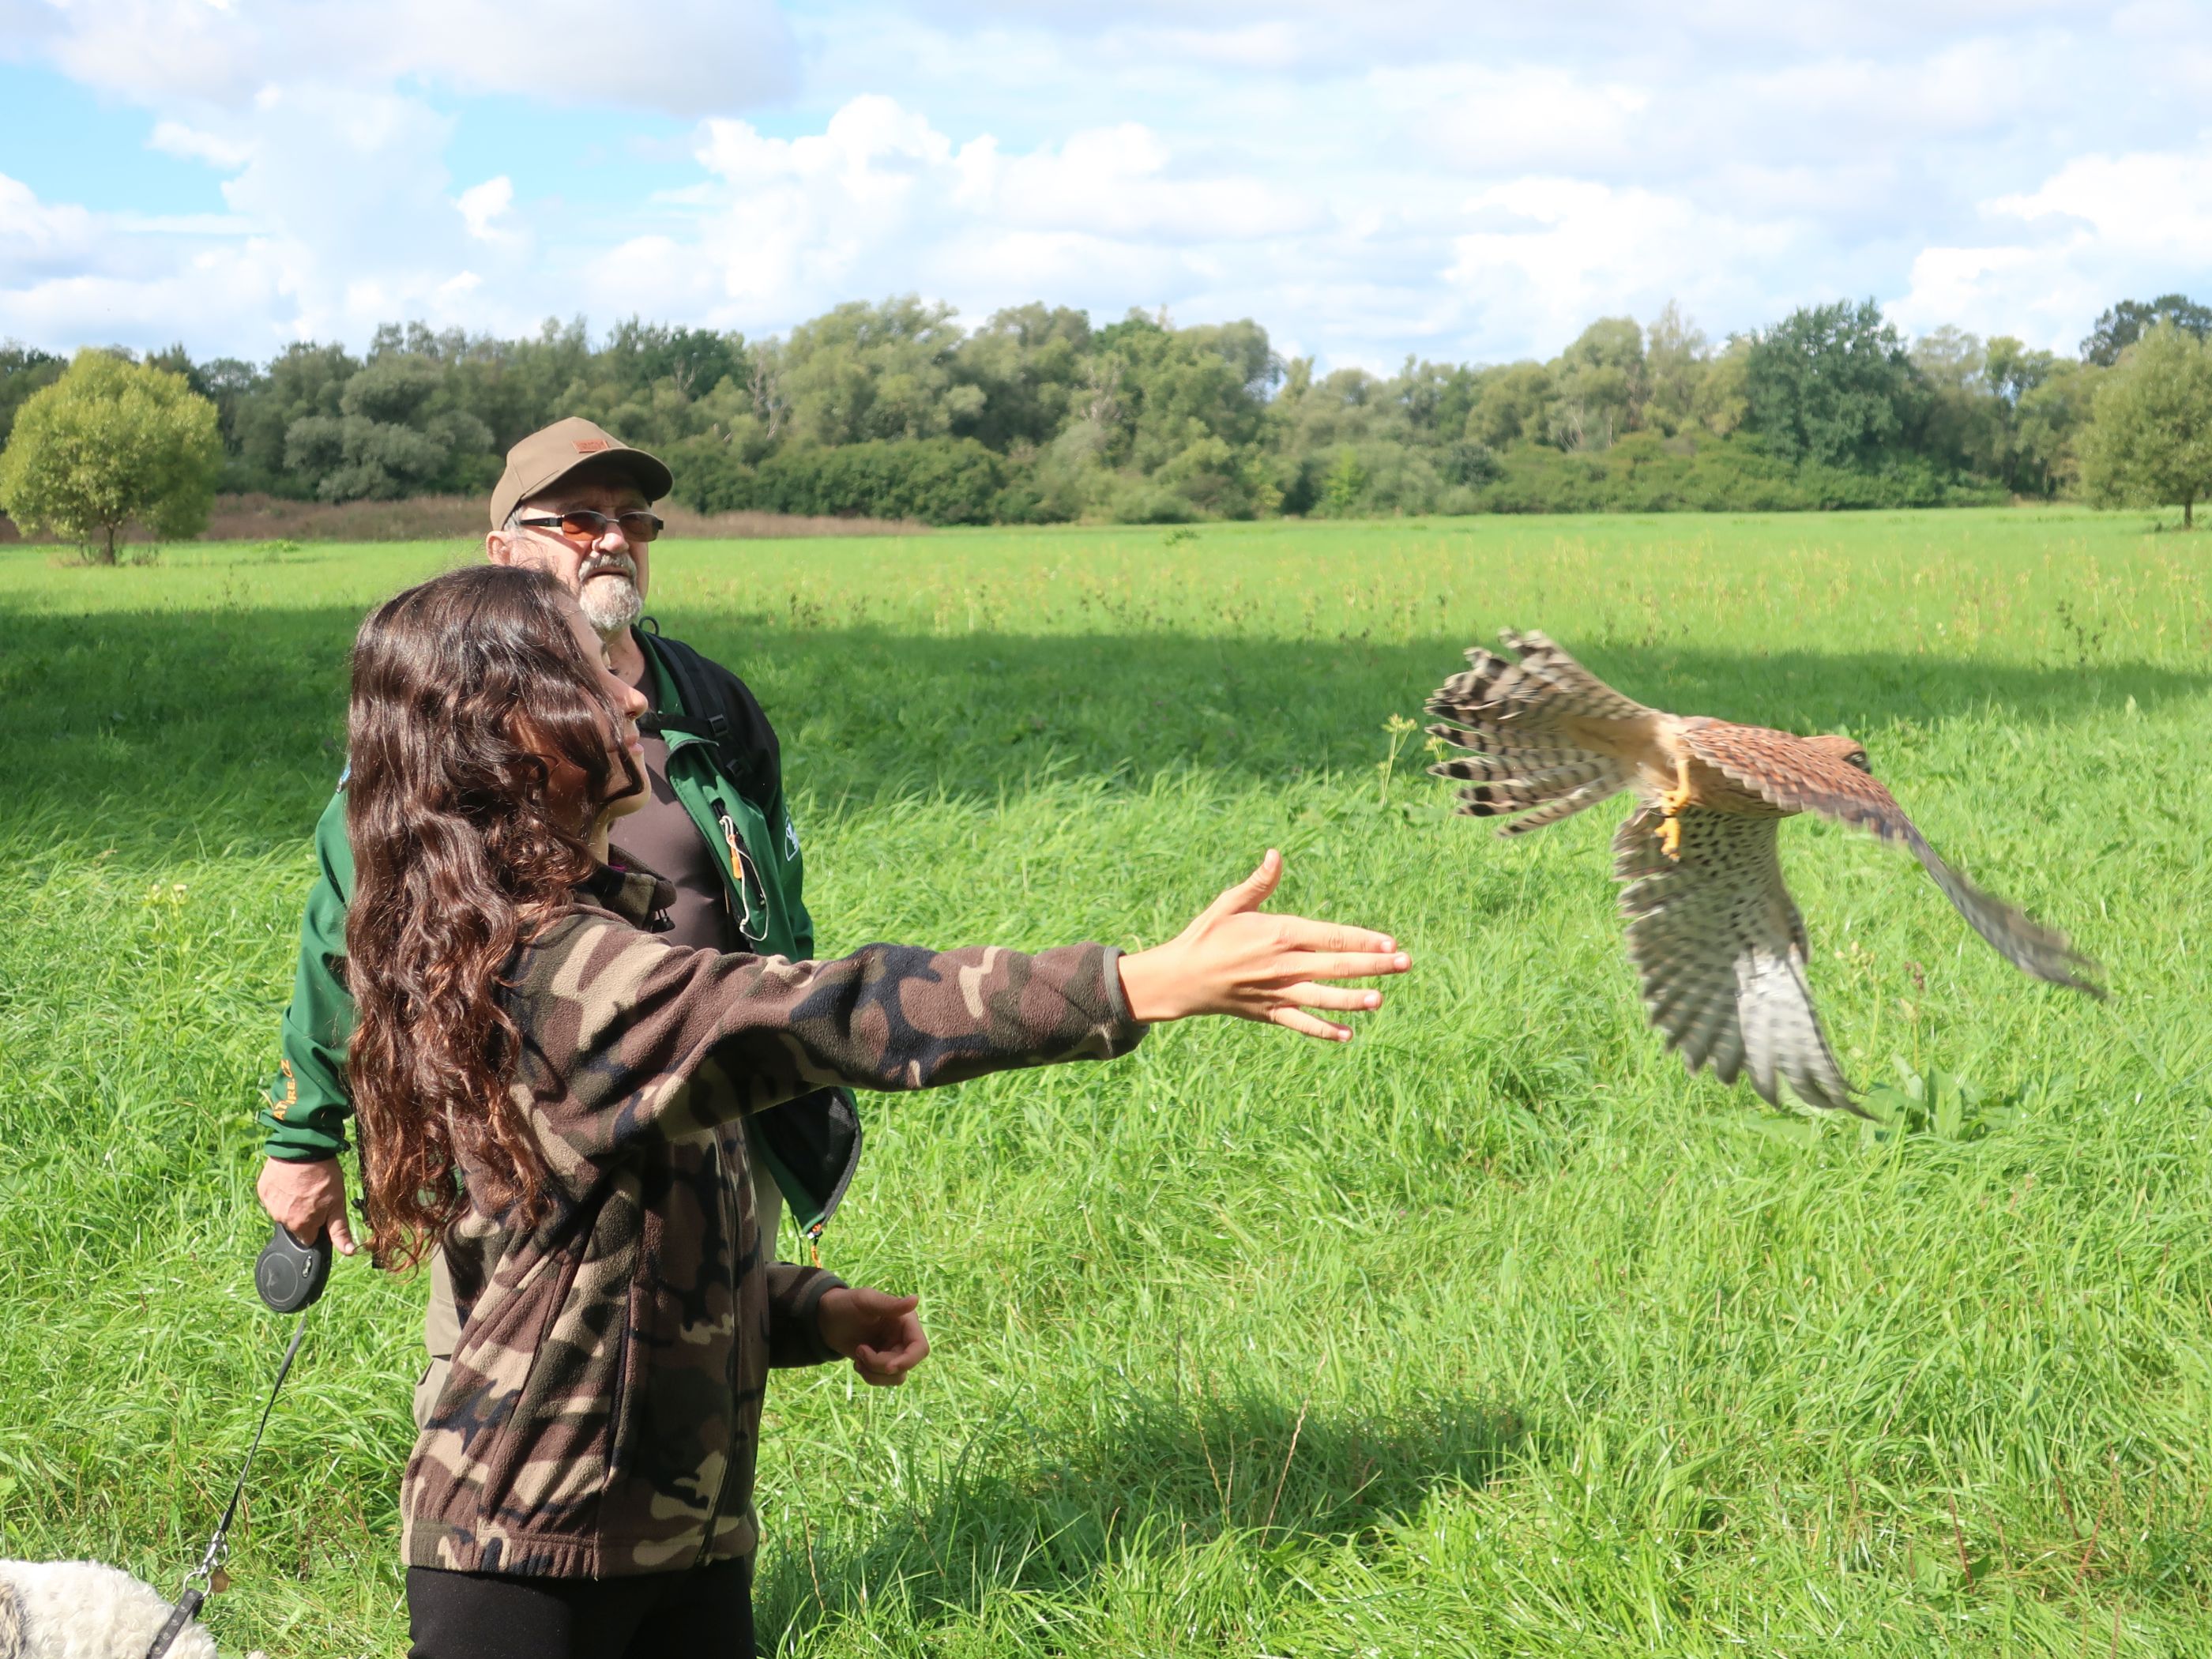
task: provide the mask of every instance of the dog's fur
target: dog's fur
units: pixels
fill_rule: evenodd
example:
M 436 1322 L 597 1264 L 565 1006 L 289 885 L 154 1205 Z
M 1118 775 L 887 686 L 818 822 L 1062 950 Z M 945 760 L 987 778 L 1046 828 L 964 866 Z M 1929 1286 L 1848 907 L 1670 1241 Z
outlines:
M 118 1569 L 88 1561 L 44 1563 L 0 1560 L 0 1659 L 142 1659 L 174 1605 L 155 1590 Z M 179 1632 L 168 1651 L 168 1659 L 218 1659 L 216 1646 L 203 1625 L 194 1621 Z

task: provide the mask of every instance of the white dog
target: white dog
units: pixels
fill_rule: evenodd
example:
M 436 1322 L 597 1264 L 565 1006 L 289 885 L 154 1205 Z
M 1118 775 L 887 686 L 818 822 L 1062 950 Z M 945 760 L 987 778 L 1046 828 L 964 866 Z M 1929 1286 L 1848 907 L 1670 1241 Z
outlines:
M 173 1604 L 155 1589 L 118 1569 L 88 1561 L 40 1563 L 0 1561 L 0 1659 L 144 1659 L 149 1646 L 169 1618 Z M 167 1659 L 217 1659 L 217 1648 L 204 1626 L 194 1620 L 178 1634 L 169 1650 Z

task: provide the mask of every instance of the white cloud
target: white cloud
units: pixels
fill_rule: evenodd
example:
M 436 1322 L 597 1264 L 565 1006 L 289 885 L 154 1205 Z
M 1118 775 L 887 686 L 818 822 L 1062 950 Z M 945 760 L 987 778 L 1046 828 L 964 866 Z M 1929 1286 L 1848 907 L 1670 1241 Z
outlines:
M 1537 349 L 1555 349 L 1601 314 L 1628 314 L 1648 319 L 1670 298 L 1681 300 L 1694 315 L 1727 317 L 1759 301 L 1760 281 L 1786 258 L 1802 233 L 1787 223 L 1747 222 L 1710 212 L 1680 197 L 1562 178 L 1529 178 L 1481 191 L 1464 204 L 1470 228 L 1453 240 L 1454 260 L 1443 275 L 1468 307 L 1487 318 L 1491 337 L 1528 341 Z
M 44 57 L 80 82 L 147 106 L 163 108 L 187 98 L 214 107 L 245 108 L 263 87 L 307 79 L 360 87 L 417 78 L 461 93 L 515 93 L 556 104 L 650 109 L 687 117 L 747 106 L 791 92 L 798 71 L 791 29 L 770 0 L 632 0 L 617 14 L 590 0 L 533 0 L 526 8 L 506 0 L 265 0 L 216 4 L 206 0 L 7 0 L 0 7 L 0 33 L 10 37 L 11 55 Z
M 147 141 L 148 148 L 188 160 L 198 160 L 228 172 L 242 167 L 252 154 L 251 143 L 192 128 L 179 121 L 164 119 L 156 124 Z
M 244 337 L 260 345 L 266 333 L 266 318 L 281 305 L 261 244 L 226 222 L 161 227 L 40 200 L 25 185 L 0 174 L 0 333 L 69 349 L 87 343 L 162 344 L 185 337 L 203 356 Z
M 1989 205 L 1992 215 L 2015 216 L 2033 226 L 2069 224 L 2076 238 L 2086 234 L 2104 255 L 2168 259 L 2184 271 L 2212 269 L 2212 135 L 2206 136 L 2193 151 L 2141 152 L 2118 156 L 2087 155 L 2068 163 L 2035 191 L 2001 197 Z
M 94 216 L 77 206 L 42 203 L 27 185 L 0 173 L 0 283 L 8 283 L 30 274 L 71 269 L 92 255 L 97 234 Z
M 502 173 L 463 191 L 453 201 L 472 238 L 494 243 L 513 240 L 519 234 L 514 227 L 501 223 L 512 209 L 514 193 L 511 179 Z
M 1987 221 L 2010 222 L 2011 236 L 1982 244 L 1929 246 L 1914 258 L 1907 293 L 1893 308 L 1901 322 L 1917 329 L 1952 321 L 1979 332 L 2014 333 L 2051 349 L 2072 349 L 2097 312 L 2124 295 L 2142 298 L 2201 283 L 2212 270 L 2212 133 L 2189 149 L 2086 155 L 2068 162 L 2033 191 L 2002 195 L 1984 204 Z
M 1164 302 L 1184 320 L 1253 315 L 1285 347 L 1382 368 L 1407 351 L 1490 360 L 1554 351 L 1598 314 L 1649 315 L 1672 296 L 1715 334 L 1770 321 L 1793 305 L 1852 294 L 1901 294 L 1899 318 L 1917 329 L 1949 320 L 2070 343 L 2114 297 L 2202 285 L 2212 265 L 2212 145 L 2175 143 L 2197 126 L 2212 66 L 2175 1 L 1686 0 L 1663 19 L 1623 0 L 1553 9 L 1416 0 L 1359 9 L 1322 0 L 1134 0 L 1107 10 L 1053 0 L 642 0 L 617 17 L 573 0 L 0 0 L 0 58 L 62 66 L 150 149 L 215 168 L 228 212 L 88 211 L 32 189 L 46 176 L 28 156 L 0 186 L 0 329 L 56 345 L 122 337 L 254 354 L 301 335 L 362 343 L 376 323 L 405 318 L 508 331 L 578 313 L 775 331 L 846 300 L 916 290 L 975 316 L 1031 298 L 1087 307 L 1102 319 Z M 559 172 L 546 132 L 574 131 L 576 164 L 633 168 L 635 192 Z M 532 225 L 588 222 L 589 238 L 533 237 Z M 771 119 L 747 112 L 782 88 L 797 93 Z
M 1106 284 L 1142 281 L 1144 299 L 1172 276 L 1181 289 L 1205 273 L 1211 253 L 1317 230 L 1329 216 L 1315 198 L 1237 172 L 1187 170 L 1161 136 L 1135 122 L 1072 134 L 1060 144 L 1013 152 L 987 134 L 957 143 L 922 116 L 889 98 L 863 94 L 836 111 L 820 132 L 789 138 L 766 136 L 742 120 L 711 120 L 703 126 L 696 156 L 715 183 L 684 199 L 698 211 L 696 240 L 688 244 L 659 234 L 636 239 L 595 263 L 590 274 L 593 292 L 625 310 L 633 297 L 711 299 L 712 315 L 755 330 L 793 323 L 840 299 L 921 288 L 980 307 L 1036 297 L 1103 299 Z
M 250 117 L 222 116 L 200 150 L 220 149 L 234 172 L 221 184 L 228 214 L 158 217 L 44 204 L 16 180 L 0 181 L 0 313 L 8 331 L 59 346 L 113 340 L 155 346 L 183 337 L 197 352 L 265 356 L 289 339 L 331 337 L 361 343 L 379 323 L 416 317 L 438 325 L 523 326 L 544 313 L 532 294 L 515 312 L 492 311 L 477 286 L 526 264 L 519 238 L 477 239 L 449 197 L 442 156 L 452 120 L 415 99 L 320 83 L 264 88 Z M 487 228 L 496 228 L 495 203 L 477 194 Z
M 1371 89 L 1379 108 L 1403 112 L 1406 126 L 1435 161 L 1452 170 L 1494 177 L 1522 170 L 1618 165 L 1635 141 L 1651 100 L 1645 89 L 1618 82 L 1593 82 L 1566 70 L 1539 64 L 1503 68 L 1463 62 L 1378 71 L 1370 78 Z

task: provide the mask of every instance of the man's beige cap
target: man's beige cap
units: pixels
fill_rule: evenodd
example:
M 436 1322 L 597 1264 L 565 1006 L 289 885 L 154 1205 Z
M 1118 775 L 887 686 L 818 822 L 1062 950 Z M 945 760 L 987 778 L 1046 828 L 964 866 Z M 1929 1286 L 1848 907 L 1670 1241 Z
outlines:
M 492 495 L 489 511 L 491 528 L 501 529 L 519 504 L 544 491 L 571 472 L 588 465 L 626 471 L 652 502 L 669 494 L 673 476 L 664 463 L 649 453 L 626 445 L 582 417 L 568 417 L 523 438 L 508 453 L 506 468 Z

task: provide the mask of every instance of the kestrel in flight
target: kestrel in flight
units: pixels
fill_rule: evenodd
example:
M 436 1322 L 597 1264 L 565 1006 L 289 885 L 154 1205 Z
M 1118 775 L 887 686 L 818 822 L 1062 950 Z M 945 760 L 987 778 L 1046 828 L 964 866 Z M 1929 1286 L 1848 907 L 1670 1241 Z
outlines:
M 2059 934 L 1973 886 L 1943 862 L 1870 770 L 1864 747 L 1845 736 L 1812 737 L 1645 708 L 1606 685 L 1540 633 L 1502 635 L 1518 662 L 1480 649 L 1425 704 L 1446 722 L 1427 729 L 1467 753 L 1431 769 L 1435 775 L 1467 781 L 1459 811 L 1475 817 L 1510 817 L 1498 833 L 1512 836 L 1557 822 L 1627 789 L 1639 803 L 1613 838 L 1628 948 L 1650 1022 L 1694 1073 L 1708 1064 L 1724 1084 L 1746 1073 L 1759 1095 L 1775 1104 L 1780 1082 L 1814 1107 L 1859 1110 L 1824 1033 L 1806 982 L 1807 933 L 1778 860 L 1777 830 L 1782 818 L 1809 811 L 1911 850 L 1966 920 L 2008 961 L 2033 976 L 2099 995 L 2094 965 Z

